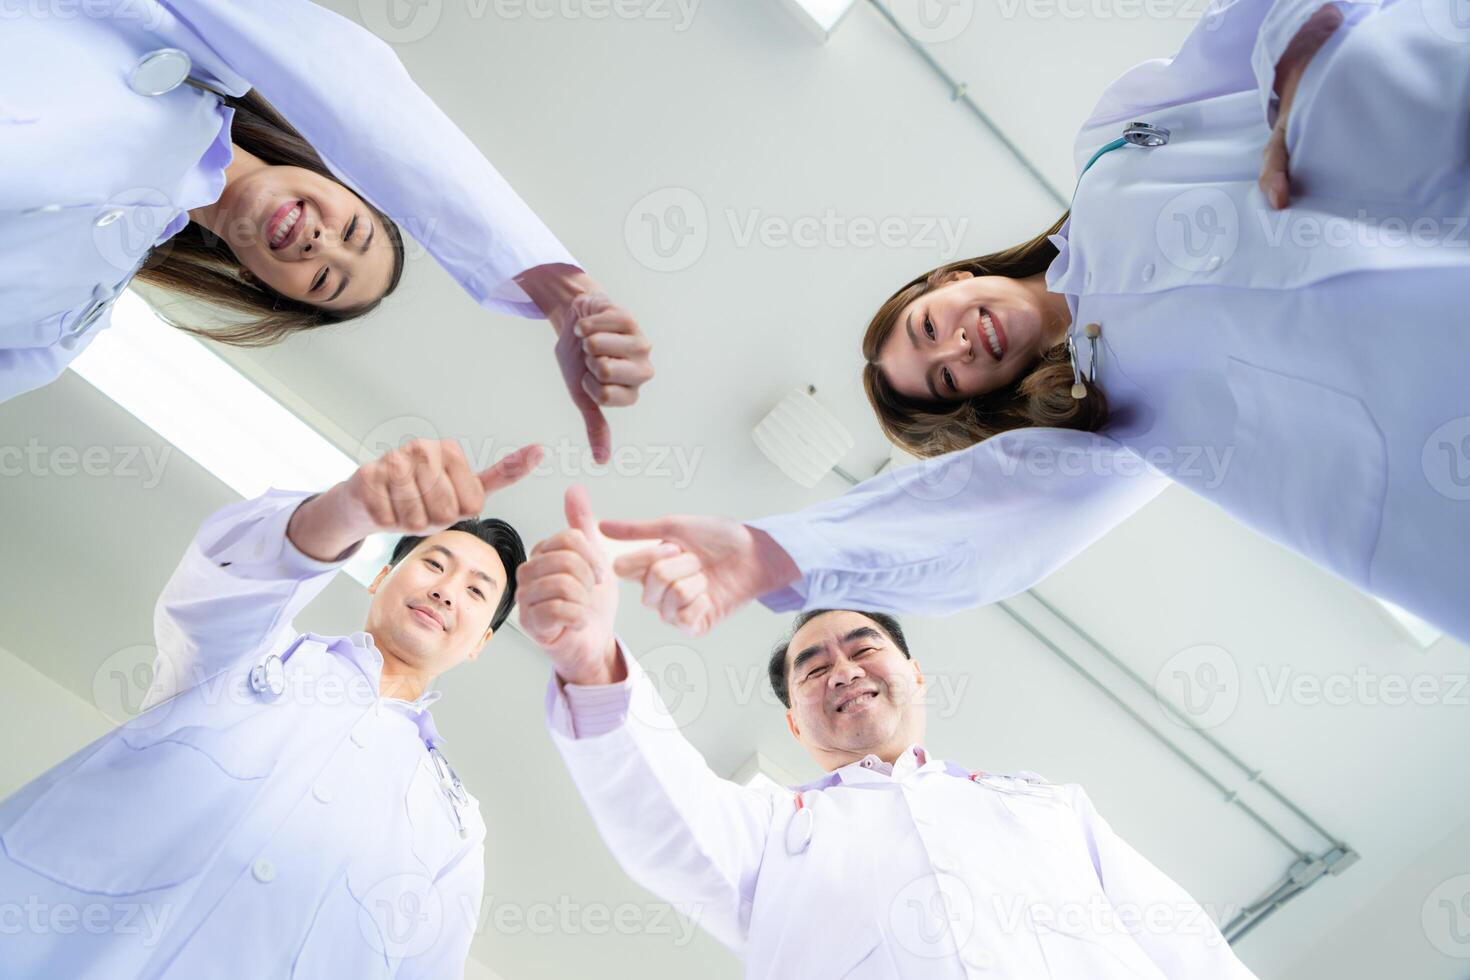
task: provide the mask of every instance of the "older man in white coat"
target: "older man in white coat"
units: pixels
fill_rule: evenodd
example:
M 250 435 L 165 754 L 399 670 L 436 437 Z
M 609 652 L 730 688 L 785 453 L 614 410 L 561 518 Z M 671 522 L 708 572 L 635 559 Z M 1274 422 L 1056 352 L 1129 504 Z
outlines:
M 226 508 L 206 520 L 159 601 L 155 617 L 158 657 L 144 712 L 0 802 L 0 975 L 9 980 L 112 980 L 146 978 L 432 978 L 461 977 L 483 892 L 485 827 L 476 803 L 449 768 L 429 707 L 440 695 L 426 690 L 437 675 L 476 657 L 514 604 L 513 572 L 525 555 L 518 534 L 501 520 L 479 519 L 486 495 L 514 483 L 540 460 L 541 448 L 529 446 L 476 475 L 453 441 L 411 443 L 365 465 L 343 482 L 320 494 L 277 491 Z M 326 584 L 368 533 L 407 530 L 370 589 L 373 598 L 363 630 L 345 636 L 299 634 L 290 621 Z
M 684 909 L 745 960 L 747 976 L 765 978 L 1004 978 L 1075 980 L 1244 980 L 1251 977 L 1199 904 L 1110 830 L 1080 787 L 1051 785 L 1033 774 L 1001 777 L 940 760 L 925 748 L 924 676 L 896 622 L 887 616 L 840 610 L 809 612 L 774 653 L 769 670 L 793 735 L 829 775 L 792 790 L 746 787 L 716 776 L 674 726 L 640 665 L 615 638 L 616 578 L 584 491 L 575 488 L 566 499 L 569 529 L 538 545 L 518 573 L 522 626 L 549 654 L 555 669 L 546 700 L 552 736 L 608 845 L 634 880 Z

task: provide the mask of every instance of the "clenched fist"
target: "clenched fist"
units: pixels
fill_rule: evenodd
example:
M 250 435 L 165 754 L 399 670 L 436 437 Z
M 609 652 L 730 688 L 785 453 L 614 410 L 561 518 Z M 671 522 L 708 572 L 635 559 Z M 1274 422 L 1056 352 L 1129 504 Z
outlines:
M 565 510 L 568 528 L 536 545 L 527 561 L 517 570 L 517 591 L 522 629 L 548 654 L 561 680 L 578 684 L 606 684 L 619 682 L 627 675 L 616 646 L 614 626 L 618 603 L 618 581 L 584 487 L 571 487 L 565 497 Z
M 323 561 L 339 560 L 347 550 L 369 535 L 378 532 L 428 534 L 481 514 L 487 495 L 515 484 L 539 464 L 545 453 L 540 446 L 523 447 L 480 473 L 471 470 L 459 444 L 453 440 L 415 440 L 363 465 L 346 480 L 299 506 L 288 524 L 287 537 L 303 553 Z

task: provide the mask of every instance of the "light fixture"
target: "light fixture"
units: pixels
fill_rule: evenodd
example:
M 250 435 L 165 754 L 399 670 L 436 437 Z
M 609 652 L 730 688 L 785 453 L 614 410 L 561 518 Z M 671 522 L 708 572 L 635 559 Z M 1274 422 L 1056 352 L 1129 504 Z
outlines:
M 255 385 L 194 337 L 163 322 L 140 296 L 128 290 L 114 304 L 111 327 L 99 333 L 85 351 L 72 362 L 69 368 L 244 498 L 257 497 L 269 489 L 321 489 L 348 478 L 359 466 L 352 458 Z M 363 585 L 369 584 L 390 556 L 393 537 L 374 534 L 343 569 Z
M 1423 649 L 1427 649 L 1435 644 L 1444 635 L 1443 631 L 1389 601 L 1374 596 L 1380 605 L 1408 635 Z
M 813 397 L 815 388 L 796 388 L 757 424 L 752 434 L 757 445 L 766 456 L 790 478 L 805 488 L 813 488 L 827 474 L 837 468 L 838 462 L 854 447 L 854 438 L 842 423 Z
M 789 11 L 818 39 L 823 42 L 827 41 L 838 25 L 855 4 L 856 0 L 781 0 L 782 5 Z

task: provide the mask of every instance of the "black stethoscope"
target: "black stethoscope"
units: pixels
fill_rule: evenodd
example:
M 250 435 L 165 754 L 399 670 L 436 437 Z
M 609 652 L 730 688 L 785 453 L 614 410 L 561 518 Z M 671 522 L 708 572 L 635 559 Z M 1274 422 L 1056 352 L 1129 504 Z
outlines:
M 1089 169 L 1104 155 L 1127 145 L 1149 148 L 1164 146 L 1170 141 L 1171 133 L 1169 129 L 1142 122 L 1133 122 L 1126 127 L 1122 136 L 1111 141 L 1100 148 L 1092 155 L 1079 173 L 1078 184 Z M 1069 331 L 1067 347 L 1074 379 L 1071 391 L 1072 399 L 1081 400 L 1087 397 L 1087 387 L 1084 383 L 1074 338 Z M 1095 385 L 1097 365 L 1097 345 L 1102 327 L 1096 323 L 1086 324 L 1085 334 L 1089 342 L 1087 380 Z

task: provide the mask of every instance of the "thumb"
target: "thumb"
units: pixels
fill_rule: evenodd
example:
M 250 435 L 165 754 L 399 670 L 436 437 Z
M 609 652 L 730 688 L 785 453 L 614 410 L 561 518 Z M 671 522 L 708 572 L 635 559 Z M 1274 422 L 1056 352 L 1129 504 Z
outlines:
M 583 532 L 591 541 L 600 542 L 603 536 L 598 528 L 598 523 L 593 513 L 588 492 L 585 487 L 575 485 L 567 489 L 564 500 L 565 515 L 569 527 Z
M 589 444 L 592 450 L 594 461 L 601 466 L 610 460 L 611 451 L 610 446 L 611 440 L 610 427 L 600 407 L 588 400 L 590 404 L 579 406 L 584 418 Z
M 545 454 L 544 448 L 538 445 L 531 445 L 517 450 L 478 474 L 478 479 L 487 494 L 509 487 L 531 473 L 541 462 Z

